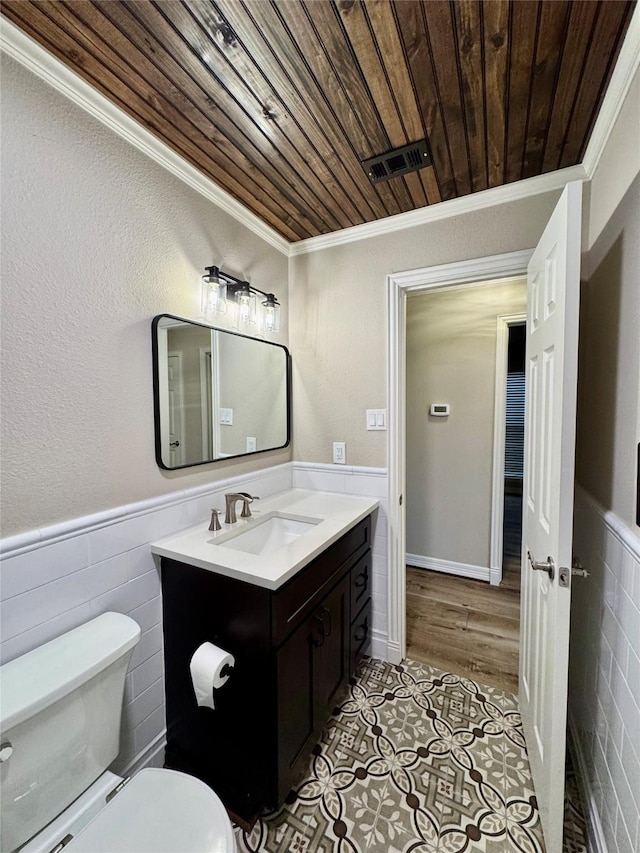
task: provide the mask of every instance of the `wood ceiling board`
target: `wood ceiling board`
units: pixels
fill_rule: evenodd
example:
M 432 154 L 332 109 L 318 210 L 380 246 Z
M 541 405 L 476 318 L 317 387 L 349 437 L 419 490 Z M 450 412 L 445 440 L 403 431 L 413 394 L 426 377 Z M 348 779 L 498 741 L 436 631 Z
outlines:
M 508 68 L 509 26 L 509 4 L 498 2 L 488 2 L 483 4 L 483 41 L 485 64 L 484 84 L 485 92 L 486 125 L 486 150 L 488 186 L 495 187 L 504 184 L 506 136 L 506 111 Z
M 557 92 L 553 102 L 543 162 L 542 171 L 547 172 L 559 168 L 564 146 L 585 64 L 588 60 L 591 37 L 598 11 L 598 4 L 591 2 L 573 3 L 571 7 L 566 41 L 563 50 Z
M 542 0 L 536 36 L 536 50 L 530 88 L 525 149 L 523 158 L 522 177 L 527 178 L 541 173 L 550 115 L 550 107 L 555 98 L 561 55 L 569 21 L 570 3 L 565 0 Z
M 252 3 L 249 8 L 235 0 L 219 0 L 217 5 L 236 32 L 241 33 L 250 45 L 252 54 L 263 71 L 280 91 L 290 91 L 290 106 L 298 108 L 311 145 L 317 151 L 320 165 L 318 178 L 344 190 L 361 215 L 359 221 L 370 221 L 381 216 L 372 209 L 369 183 L 353 153 L 345 149 L 345 140 L 322 94 L 322 90 L 309 72 L 305 57 L 306 52 L 314 49 L 313 45 L 295 44 L 277 12 L 277 7 L 267 2 Z
M 509 183 L 521 179 L 524 152 L 526 141 L 529 95 L 533 70 L 540 5 L 534 0 L 522 0 L 510 5 L 509 71 L 507 113 L 505 168 L 505 182 Z
M 396 16 L 413 82 L 418 95 L 418 99 L 434 164 L 434 177 L 437 182 L 440 199 L 445 200 L 455 198 L 456 193 L 454 184 L 448 140 L 434 74 L 433 64 L 422 6 L 416 3 L 398 3 L 396 7 Z
M 159 8 L 153 4 L 101 2 L 106 15 L 119 22 L 120 28 L 128 32 L 131 25 L 136 27 L 138 45 L 145 31 L 148 35 L 140 50 L 160 68 L 171 68 L 170 75 L 188 96 L 190 104 L 210 130 L 217 127 L 269 181 L 277 194 L 286 199 L 288 212 L 311 233 L 321 233 L 353 223 L 336 219 L 332 213 L 333 201 L 320 186 L 318 194 L 309 188 L 308 181 L 313 175 L 306 161 L 299 154 L 290 138 L 281 131 L 278 121 L 263 116 L 263 109 L 269 98 L 261 101 L 240 78 L 233 65 L 245 70 L 235 48 L 232 57 L 227 57 L 215 39 L 211 39 L 183 5 L 163 2 Z M 178 66 L 162 46 L 179 40 L 185 45 L 179 52 L 182 61 Z
M 444 0 L 434 0 L 423 5 L 423 9 L 426 19 L 426 32 L 433 60 L 438 94 L 445 123 L 448 129 L 448 136 L 456 198 L 471 193 L 471 180 L 470 159 L 467 141 L 467 131 L 461 82 L 461 74 L 457 61 L 457 49 L 452 5 Z
M 453 5 L 455 22 L 457 47 L 459 59 L 461 84 L 466 124 L 469 140 L 469 150 L 472 192 L 486 189 L 488 185 L 486 145 L 485 96 L 485 78 L 482 7 L 478 0 L 461 0 Z
M 357 163 L 390 149 L 390 142 L 378 115 L 365 82 L 360 73 L 354 56 L 333 6 L 328 3 L 306 0 L 300 6 L 305 9 L 305 17 L 297 13 L 296 4 L 288 3 L 278 4 L 278 9 L 294 39 L 299 37 L 299 27 L 310 27 L 314 37 L 309 43 L 309 50 L 305 55 L 305 59 L 313 75 L 320 98 L 326 101 L 330 112 L 346 139 Z M 389 216 L 403 211 L 394 188 L 397 182 L 384 182 L 373 187 L 366 197 L 376 210 L 382 207 Z M 370 183 L 363 173 L 362 178 Z
M 4 0 L 0 11 L 174 151 L 290 242 L 322 235 L 578 163 L 585 149 L 635 3 L 630 0 L 516 0 L 512 2 L 489 0 L 153 0 Z M 427 136 L 434 165 L 372 186 L 362 166 L 362 160 Z
M 593 126 L 622 43 L 622 39 L 631 17 L 634 3 L 599 3 L 598 15 L 589 41 L 588 58 L 585 64 L 568 133 L 561 160 L 561 166 L 568 165 L 579 162 L 586 149 Z M 615 43 L 615 49 L 610 48 Z

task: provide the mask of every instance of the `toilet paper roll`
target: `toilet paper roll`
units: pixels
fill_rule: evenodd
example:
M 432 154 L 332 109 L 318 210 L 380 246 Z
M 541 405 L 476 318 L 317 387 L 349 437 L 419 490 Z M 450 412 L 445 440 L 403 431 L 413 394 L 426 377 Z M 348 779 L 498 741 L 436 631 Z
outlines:
M 190 662 L 191 677 L 198 706 L 214 708 L 214 700 L 213 691 L 222 687 L 229 679 L 234 663 L 234 657 L 214 644 L 205 641 L 194 653 Z

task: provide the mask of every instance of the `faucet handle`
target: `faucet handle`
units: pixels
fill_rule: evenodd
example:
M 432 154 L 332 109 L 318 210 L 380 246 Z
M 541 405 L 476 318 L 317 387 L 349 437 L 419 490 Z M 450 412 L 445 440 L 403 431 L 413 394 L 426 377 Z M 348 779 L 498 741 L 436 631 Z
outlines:
M 242 497 L 243 501 L 243 505 L 241 513 L 241 518 L 247 518 L 251 517 L 251 511 L 249 505 L 251 503 L 255 500 L 261 499 L 257 496 L 253 496 L 248 493 L 240 492 L 238 494 Z
M 220 510 L 214 507 L 211 511 L 211 519 L 209 527 L 209 531 L 217 531 L 221 529 L 221 526 L 219 518 L 219 514 Z

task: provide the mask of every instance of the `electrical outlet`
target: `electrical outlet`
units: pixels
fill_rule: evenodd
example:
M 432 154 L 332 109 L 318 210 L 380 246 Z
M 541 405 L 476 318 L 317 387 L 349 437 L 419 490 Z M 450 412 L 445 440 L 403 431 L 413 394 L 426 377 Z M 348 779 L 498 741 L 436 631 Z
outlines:
M 333 464 L 346 464 L 346 442 L 333 442 Z
M 246 438 L 246 452 L 255 452 L 257 449 L 257 438 L 248 436 Z

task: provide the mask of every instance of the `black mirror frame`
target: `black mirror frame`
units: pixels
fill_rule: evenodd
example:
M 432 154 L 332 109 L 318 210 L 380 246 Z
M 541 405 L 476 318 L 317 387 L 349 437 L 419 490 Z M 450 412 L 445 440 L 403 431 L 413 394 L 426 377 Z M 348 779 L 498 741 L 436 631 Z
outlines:
M 153 378 L 155 453 L 156 463 L 161 469 L 169 471 L 181 470 L 187 468 L 223 463 L 233 459 L 248 457 L 283 449 L 289 446 L 291 442 L 292 426 L 292 381 L 291 358 L 290 352 L 285 345 L 221 328 L 168 313 L 164 313 L 155 316 L 152 321 L 152 356 Z M 170 467 L 163 463 L 161 449 L 160 408 L 158 350 L 158 327 L 160 320 L 166 318 L 176 320 L 243 338 L 278 347 L 284 350 L 286 369 L 286 393 L 287 397 L 286 426 L 286 440 L 284 444 L 262 450 L 227 456 L 220 458 Z

